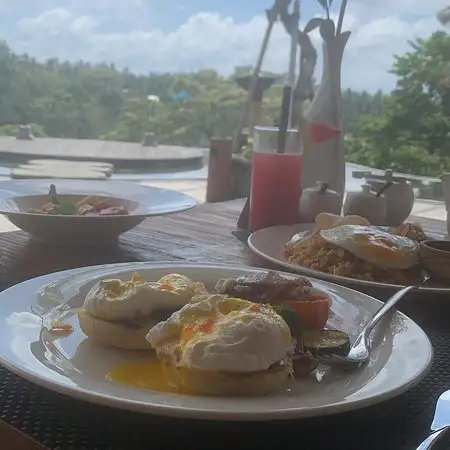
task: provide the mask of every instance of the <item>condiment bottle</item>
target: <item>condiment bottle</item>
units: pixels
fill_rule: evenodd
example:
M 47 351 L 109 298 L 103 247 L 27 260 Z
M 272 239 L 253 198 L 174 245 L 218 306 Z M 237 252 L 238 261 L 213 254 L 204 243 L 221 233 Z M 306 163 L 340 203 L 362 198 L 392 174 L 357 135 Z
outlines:
M 447 213 L 447 228 L 448 236 L 450 236 L 450 210 L 449 205 L 446 205 Z
M 373 225 L 384 225 L 386 216 L 386 197 L 382 194 L 378 195 L 370 191 L 370 185 L 366 184 L 361 186 L 361 191 L 347 193 L 343 208 L 344 216 L 351 215 L 357 215 L 365 218 Z
M 391 184 L 383 192 L 386 199 L 386 225 L 391 226 L 397 226 L 403 223 L 409 216 L 412 210 L 414 203 L 414 192 L 410 182 L 409 184 L 405 178 L 399 178 L 393 179 L 393 174 L 392 170 L 385 170 L 385 178 L 386 182 Z
M 342 204 L 342 196 L 335 191 L 328 189 L 330 183 L 324 182 L 317 182 L 316 186 L 303 190 L 300 200 L 299 207 L 299 212 L 300 220 L 304 223 L 314 223 L 316 216 L 320 213 L 325 213 L 323 212 L 340 215 Z

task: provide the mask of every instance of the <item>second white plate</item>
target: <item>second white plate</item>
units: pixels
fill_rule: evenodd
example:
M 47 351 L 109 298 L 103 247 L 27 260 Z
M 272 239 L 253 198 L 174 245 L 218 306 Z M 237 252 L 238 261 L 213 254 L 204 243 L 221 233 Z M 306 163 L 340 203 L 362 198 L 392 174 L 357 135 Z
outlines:
M 294 234 L 304 231 L 310 230 L 315 226 L 312 224 L 296 224 L 292 225 L 274 226 L 253 232 L 248 239 L 248 245 L 253 252 L 268 261 L 276 265 L 297 273 L 336 283 L 357 289 L 374 288 L 393 291 L 403 287 L 398 285 L 380 283 L 362 280 L 334 275 L 305 267 L 288 262 L 283 253 L 284 245 L 291 239 Z M 422 292 L 450 294 L 450 287 L 429 287 L 425 286 L 420 288 Z M 428 234 L 431 239 L 443 239 L 443 237 L 438 235 Z

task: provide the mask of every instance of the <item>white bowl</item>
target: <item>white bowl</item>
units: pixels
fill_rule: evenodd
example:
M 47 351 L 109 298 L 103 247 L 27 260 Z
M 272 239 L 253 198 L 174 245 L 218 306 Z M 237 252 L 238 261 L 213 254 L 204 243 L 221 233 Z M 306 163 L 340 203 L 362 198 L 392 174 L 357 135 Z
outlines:
M 13 224 L 27 233 L 37 241 L 46 242 L 56 241 L 75 242 L 85 241 L 100 242 L 115 240 L 121 234 L 133 228 L 143 221 L 146 217 L 144 208 L 137 202 L 116 197 L 96 196 L 101 200 L 107 201 L 113 206 L 123 205 L 128 211 L 130 215 L 92 216 L 64 215 L 42 214 L 29 212 L 40 207 L 48 202 L 48 196 L 42 195 L 18 196 L 7 200 L 3 203 L 8 206 L 9 210 L 2 211 Z M 57 196 L 63 202 L 76 202 L 87 196 L 70 194 Z
M 96 216 L 52 215 L 29 212 L 39 208 L 48 202 L 47 187 L 51 184 L 41 185 L 16 184 L 12 181 L 0 183 L 0 214 L 4 215 L 16 226 L 27 233 L 35 240 L 42 242 L 75 243 L 80 242 L 87 242 L 91 244 L 107 243 L 118 239 L 119 235 L 135 227 L 148 217 L 182 211 L 193 207 L 197 204 L 197 200 L 183 193 L 152 187 L 144 187 L 130 183 L 111 182 L 93 183 L 81 183 L 76 180 L 66 184 L 56 183 L 57 189 L 62 193 L 57 196 L 63 201 L 76 201 L 93 194 L 101 200 L 106 200 L 113 206 L 124 205 L 128 211 L 129 215 Z M 40 189 L 42 193 L 36 193 L 36 186 Z M 119 197 L 121 192 L 129 198 Z

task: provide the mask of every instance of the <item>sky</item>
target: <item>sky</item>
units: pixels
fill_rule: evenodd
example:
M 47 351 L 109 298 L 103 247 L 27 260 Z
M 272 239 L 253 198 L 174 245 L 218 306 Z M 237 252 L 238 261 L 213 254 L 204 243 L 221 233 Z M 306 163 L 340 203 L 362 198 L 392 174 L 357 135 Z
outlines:
M 274 0 L 25 0 L 0 0 L 0 39 L 4 39 L 15 52 L 25 52 L 41 60 L 53 57 L 75 61 L 81 59 L 93 62 L 114 62 L 118 68 L 128 67 L 131 71 L 141 73 L 175 71 L 190 72 L 211 67 L 224 75 L 232 74 L 234 66 L 255 64 L 267 22 L 263 11 L 273 5 Z M 395 85 L 395 77 L 387 72 L 392 67 L 393 55 L 408 52 L 408 41 L 417 37 L 425 37 L 442 28 L 436 18 L 436 13 L 448 4 L 450 0 L 349 0 L 343 29 L 352 33 L 345 51 L 342 69 L 342 87 L 373 92 L 377 90 L 390 91 Z M 281 24 L 276 24 L 262 70 L 288 72 L 289 40 Z M 317 0 L 302 0 L 301 19 L 303 25 L 312 17 L 323 14 Z M 311 36 L 320 55 L 321 44 L 319 35 L 314 31 Z M 319 63 L 315 76 L 320 79 L 322 67 Z M 341 0 L 333 1 L 335 15 Z

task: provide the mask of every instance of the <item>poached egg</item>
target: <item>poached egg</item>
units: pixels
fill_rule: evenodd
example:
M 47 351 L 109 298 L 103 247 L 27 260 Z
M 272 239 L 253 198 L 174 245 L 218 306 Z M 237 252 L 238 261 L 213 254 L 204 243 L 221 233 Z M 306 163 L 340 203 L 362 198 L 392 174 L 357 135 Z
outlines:
M 291 344 L 290 330 L 284 319 L 269 306 L 253 303 L 246 300 L 215 295 L 210 295 L 194 303 L 188 304 L 173 314 L 165 321 L 159 323 L 149 331 L 146 338 L 155 350 L 160 361 L 166 365 L 206 371 L 240 373 L 248 373 L 267 370 L 270 366 L 284 359 Z
M 119 279 L 111 279 L 101 280 L 93 286 L 85 297 L 84 308 L 87 313 L 98 319 L 111 322 L 118 321 L 124 322 L 137 320 L 143 317 L 147 317 L 156 311 L 172 311 L 182 307 L 191 300 L 194 296 L 206 293 L 206 287 L 201 283 L 195 282 L 183 275 L 177 274 L 167 274 L 155 282 L 144 281 L 139 274 L 133 273 L 131 281 L 123 281 Z
M 375 227 L 371 227 L 355 225 L 344 225 L 333 228 L 320 230 L 321 237 L 327 242 L 347 250 L 355 256 L 375 265 L 387 269 L 398 269 L 403 270 L 411 268 L 417 264 L 419 259 L 419 244 L 416 242 L 404 236 L 390 234 Z

